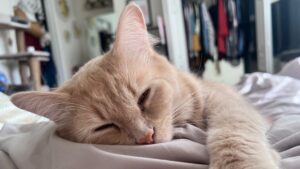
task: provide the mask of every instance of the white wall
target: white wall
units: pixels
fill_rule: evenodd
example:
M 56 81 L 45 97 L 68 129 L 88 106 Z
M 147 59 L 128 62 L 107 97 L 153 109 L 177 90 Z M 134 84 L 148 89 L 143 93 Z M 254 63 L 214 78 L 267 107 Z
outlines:
M 82 28 L 82 34 L 81 43 L 82 51 L 84 54 L 83 59 L 84 61 L 95 57 L 101 55 L 100 44 L 98 32 L 100 31 L 99 26 L 96 25 L 97 18 L 101 18 L 112 22 L 112 26 L 113 28 L 112 32 L 114 32 L 117 26 L 116 18 L 119 16 L 124 6 L 125 6 L 126 0 L 113 0 L 114 4 L 115 11 L 107 10 L 97 11 L 97 12 L 83 13 L 82 6 L 82 0 L 72 0 L 72 7 L 75 12 L 75 16 L 77 21 L 81 24 Z M 97 14 L 98 13 L 99 16 L 92 16 L 96 14 Z M 88 15 L 89 17 L 86 16 Z
M 105 20 L 110 21 L 112 24 L 112 29 L 114 33 L 116 31 L 119 19 L 120 16 L 126 4 L 127 0 L 113 0 L 114 2 L 114 12 L 112 13 L 100 15 L 98 17 Z M 151 12 L 152 16 L 151 16 L 154 26 L 158 25 L 156 23 L 157 17 L 158 15 L 162 16 L 163 14 L 162 4 L 162 0 L 150 0 L 151 10 Z
M 222 60 L 221 60 L 219 64 L 220 64 L 220 70 L 221 70 L 220 74 L 217 72 L 216 65 L 214 62 L 208 61 L 206 64 L 206 68 L 204 73 L 203 76 L 204 79 L 224 83 L 229 85 L 233 85 L 240 81 L 241 78 L 244 74 L 244 63 L 242 59 L 241 62 L 238 66 L 232 66 L 229 62 Z
M 49 27 L 50 33 L 52 37 L 53 53 L 55 61 L 57 66 L 58 72 L 58 78 L 59 84 L 66 80 L 70 78 L 72 74 L 72 67 L 83 62 L 84 58 L 85 58 L 84 53 L 84 49 L 82 46 L 82 39 L 75 37 L 74 31 L 73 22 L 77 20 L 76 15 L 81 15 L 76 13 L 72 7 L 74 1 L 67 0 L 69 7 L 70 13 L 69 11 L 69 15 L 66 19 L 60 15 L 58 6 L 57 1 L 47 0 L 46 3 L 47 18 L 49 23 Z M 69 31 L 71 36 L 69 41 L 67 42 L 64 37 L 64 31 Z M 82 34 L 83 37 L 83 31 Z
M 95 26 L 95 22 L 96 23 L 98 18 L 103 20 L 108 21 L 111 23 L 112 33 L 115 33 L 118 25 L 119 19 L 120 16 L 126 4 L 126 0 L 114 0 L 114 10 L 112 13 L 104 14 L 98 16 L 88 20 L 89 21 L 85 23 L 89 26 L 86 27 L 87 33 L 86 39 L 85 40 L 87 45 L 87 49 L 88 49 L 87 53 L 91 59 L 92 58 L 95 57 L 101 54 L 100 44 L 98 36 L 98 32 L 101 27 L 102 26 Z M 152 0 L 150 1 L 153 26 L 157 26 L 157 16 L 163 16 L 162 1 L 163 0 Z M 95 41 L 95 44 L 91 44 L 91 41 L 92 37 Z M 107 25 L 102 25 L 105 26 Z
M 85 40 L 87 48 L 88 49 L 87 54 L 89 58 L 93 58 L 97 56 L 101 55 L 102 52 L 100 48 L 101 42 L 100 44 L 98 32 L 107 25 L 99 25 L 99 22 L 97 22 L 97 19 L 99 19 L 107 21 L 111 23 L 112 33 L 115 33 L 118 25 L 119 18 L 126 4 L 126 0 L 114 0 L 114 11 L 106 14 L 102 14 L 98 16 L 91 18 L 85 20 L 84 24 L 88 26 L 85 27 L 86 33 Z M 94 41 L 94 44 L 91 44 L 91 41 Z
M 115 32 L 117 28 L 118 24 L 119 18 L 126 4 L 126 0 L 114 0 L 114 12 L 112 13 L 100 15 L 98 17 L 104 20 L 110 21 L 112 24 L 112 31 Z
M 158 26 L 157 25 L 157 16 L 162 16 L 163 18 L 163 11 L 162 0 L 150 0 L 151 5 L 151 9 L 152 21 L 154 27 Z
M 15 31 L 13 30 L 0 30 L 0 54 L 14 53 L 17 52 L 16 41 Z M 20 83 L 20 78 L 17 67 L 17 63 L 15 62 L 0 61 L 0 71 L 6 75 L 10 82 L 15 83 Z M 0 13 L 6 15 L 13 15 L 13 8 L 14 2 L 10 0 L 2 0 L 0 3 Z M 11 43 L 13 44 L 9 45 L 9 41 L 13 42 Z
M 187 50 L 186 39 L 184 23 L 183 16 L 183 12 L 182 7 L 181 0 L 163 0 L 163 9 L 165 25 L 166 29 L 166 33 L 168 44 L 168 51 L 170 60 L 175 66 L 181 70 L 187 71 L 189 69 L 188 60 Z
M 63 82 L 71 77 L 71 68 L 77 64 L 80 64 L 93 57 L 100 55 L 100 44 L 98 36 L 98 30 L 94 23 L 96 19 L 87 18 L 83 18 L 81 14 L 76 5 L 79 5 L 78 0 L 67 0 L 69 6 L 70 12 L 68 18 L 63 18 L 59 13 L 58 8 L 57 1 L 52 1 L 48 0 L 50 1 L 45 1 L 50 33 L 52 37 L 54 58 L 57 66 L 59 83 Z M 114 5 L 115 9 L 114 13 L 109 14 L 101 15 L 101 18 L 111 21 L 112 23 L 113 33 L 116 29 L 119 15 L 120 15 L 125 5 L 126 0 L 114 0 Z M 75 38 L 74 34 L 73 23 L 74 21 L 78 22 L 82 27 L 81 38 Z M 70 42 L 66 42 L 64 38 L 64 33 L 67 29 L 71 34 Z M 94 43 L 91 42 L 94 41 Z
M 84 36 L 84 40 L 85 44 L 84 45 L 86 49 L 85 55 L 86 54 L 88 58 L 93 58 L 97 56 L 101 55 L 100 41 L 98 37 L 100 36 L 98 35 L 99 29 L 94 25 L 96 24 L 94 19 L 91 19 L 83 24 L 87 25 L 83 27 L 85 32 Z
M 276 2 L 274 1 L 276 0 L 255 0 L 256 23 L 256 32 L 257 46 L 258 70 L 261 71 L 270 73 L 274 73 L 274 66 L 273 51 L 272 22 L 272 3 Z

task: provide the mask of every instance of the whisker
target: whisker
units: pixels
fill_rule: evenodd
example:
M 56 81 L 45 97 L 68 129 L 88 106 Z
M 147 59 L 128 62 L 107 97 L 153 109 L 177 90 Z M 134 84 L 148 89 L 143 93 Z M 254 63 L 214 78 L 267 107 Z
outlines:
M 189 94 L 179 105 L 174 108 L 174 111 L 176 111 L 176 109 L 177 109 L 188 101 L 192 99 L 194 99 L 195 95 L 202 89 L 199 89 Z

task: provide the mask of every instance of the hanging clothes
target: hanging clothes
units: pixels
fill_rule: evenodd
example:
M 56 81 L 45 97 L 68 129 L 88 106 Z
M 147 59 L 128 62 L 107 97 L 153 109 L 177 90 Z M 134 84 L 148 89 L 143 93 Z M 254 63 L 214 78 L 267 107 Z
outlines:
M 183 7 L 183 11 L 187 41 L 188 54 L 189 58 L 189 63 L 191 70 L 199 74 L 203 73 L 205 64 L 208 59 L 213 60 L 217 60 L 217 54 L 218 56 L 216 45 L 216 35 L 214 26 L 211 18 L 208 11 L 206 3 L 202 0 L 182 0 Z
M 245 41 L 244 30 L 242 25 L 243 21 L 243 17 L 242 12 L 243 8 L 242 7 L 241 0 L 236 0 L 236 12 L 238 23 L 238 56 L 239 58 L 243 57 L 243 53 L 245 48 Z
M 224 0 L 218 0 L 218 38 L 217 43 L 218 41 L 218 46 L 219 58 L 221 59 L 226 57 L 227 50 L 226 47 L 226 41 L 227 37 L 229 34 L 228 26 L 227 15 L 224 3 Z
M 200 12 L 199 8 L 195 7 L 197 8 L 194 8 L 195 12 L 195 32 L 193 36 L 193 48 L 194 56 L 198 56 L 196 55 L 200 54 L 202 47 L 200 36 L 201 31 L 200 18 Z
M 201 28 L 200 13 L 198 5 L 199 2 L 195 1 L 188 1 L 182 0 L 183 7 L 184 21 L 185 25 L 187 44 L 188 53 L 189 65 L 192 71 L 197 72 L 198 72 L 198 68 L 200 67 L 202 54 L 201 55 L 203 48 L 201 38 Z
M 203 0 L 182 0 L 183 10 L 187 41 L 188 53 L 191 70 L 199 70 L 204 71 L 205 63 L 209 58 L 215 61 L 217 66 L 220 59 L 224 59 L 235 66 L 239 64 L 242 57 L 245 62 L 246 71 L 247 73 L 247 67 L 246 60 L 248 62 L 255 57 L 256 49 L 255 38 L 255 20 L 254 1 L 235 0 L 217 0 L 217 3 L 212 5 L 209 10 Z M 200 57 L 200 65 L 198 64 Z
M 239 64 L 238 51 L 238 20 L 237 15 L 236 4 L 234 0 L 226 0 L 227 12 L 228 20 L 229 32 L 228 36 L 226 40 L 227 60 L 230 61 L 231 64 L 236 66 L 237 65 Z
M 217 51 L 215 43 L 215 32 L 211 18 L 208 12 L 207 7 L 204 1 L 200 4 L 201 8 L 202 18 L 200 19 L 204 22 L 202 22 L 203 29 L 201 30 L 204 30 L 202 37 L 203 36 L 205 40 L 204 39 L 205 45 L 205 52 L 211 57 L 215 60 L 217 59 Z
M 241 46 L 241 54 L 240 52 L 241 58 L 242 56 L 244 60 L 245 70 L 246 73 L 250 73 L 256 71 L 257 71 L 257 58 L 256 37 L 256 31 L 255 10 L 255 2 L 253 1 L 236 0 L 237 6 L 240 11 L 241 17 L 240 15 L 239 27 L 239 46 Z
M 184 3 L 184 0 L 183 2 L 183 6 L 185 26 L 186 27 L 187 43 L 188 51 L 189 53 L 193 53 L 193 41 L 195 22 L 194 14 L 194 10 L 192 4 L 188 3 Z M 190 54 L 189 57 L 192 57 Z

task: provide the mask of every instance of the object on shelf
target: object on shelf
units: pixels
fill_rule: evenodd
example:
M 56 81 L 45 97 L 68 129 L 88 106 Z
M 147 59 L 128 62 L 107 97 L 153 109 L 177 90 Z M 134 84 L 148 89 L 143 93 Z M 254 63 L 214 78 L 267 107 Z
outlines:
M 19 18 L 20 17 L 11 16 L 0 14 L 0 29 L 28 29 L 30 28 L 30 24 L 29 21 Z
M 11 84 L 13 85 L 8 85 L 7 90 L 6 88 L 5 94 L 10 95 L 14 94 L 18 92 L 30 91 L 33 90 L 33 85 L 28 85 L 30 84 L 26 85 L 23 84 L 19 85 L 15 85 Z
M 41 86 L 41 77 L 40 62 L 49 60 L 49 53 L 47 52 L 33 51 L 35 52 L 22 52 L 14 54 L 8 54 L 0 55 L 0 60 L 14 60 L 19 61 L 19 68 L 21 79 L 23 85 L 34 84 L 34 89 L 36 90 L 40 90 Z M 30 80 L 28 77 L 26 72 L 27 68 L 28 67 L 29 67 L 30 73 Z
M 38 51 L 35 51 L 31 52 L 23 52 L 12 54 L 4 54 L 0 55 L 0 60 L 27 60 L 34 57 L 35 58 L 39 58 L 39 60 L 46 61 L 48 61 L 49 53 L 47 52 Z
M 8 81 L 6 77 L 3 73 L 0 72 L 0 92 L 5 92 L 7 88 Z

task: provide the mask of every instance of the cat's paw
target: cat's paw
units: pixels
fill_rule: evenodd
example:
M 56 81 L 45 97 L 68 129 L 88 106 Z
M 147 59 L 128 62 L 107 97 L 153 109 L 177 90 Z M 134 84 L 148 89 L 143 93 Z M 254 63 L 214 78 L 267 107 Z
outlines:
M 209 169 L 280 169 L 280 167 L 276 164 L 272 162 L 269 163 L 267 162 L 260 164 L 252 162 L 238 162 L 236 163 L 235 162 L 225 165 L 221 165 L 211 164 L 209 167 Z
M 271 155 L 272 155 L 272 159 L 273 159 L 275 163 L 279 164 L 279 163 L 281 159 L 280 155 L 279 154 L 276 150 L 272 149 L 270 149 Z

